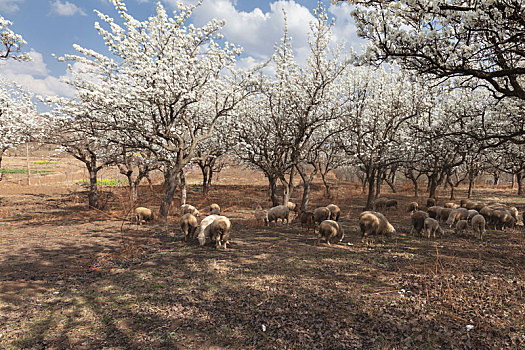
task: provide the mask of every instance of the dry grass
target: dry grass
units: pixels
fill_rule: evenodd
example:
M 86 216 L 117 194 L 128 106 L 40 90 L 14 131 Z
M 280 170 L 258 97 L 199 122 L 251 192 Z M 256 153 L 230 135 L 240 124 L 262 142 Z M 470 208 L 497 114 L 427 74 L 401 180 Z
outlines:
M 314 246 L 315 236 L 304 232 L 298 225 L 259 227 L 254 221 L 252 209 L 258 204 L 268 208 L 264 179 L 259 175 L 229 168 L 208 196 L 203 197 L 198 186 L 190 186 L 187 201 L 206 212 L 210 203 L 216 202 L 233 222 L 232 244 L 227 251 L 185 243 L 179 229 L 176 213 L 165 223 L 136 226 L 123 220 L 132 206 L 124 189 L 116 189 L 102 196 L 107 206 L 105 211 L 87 210 L 85 193 L 79 190 L 28 193 L 2 185 L 0 226 L 0 348 L 11 349 L 192 349 L 357 348 L 376 349 L 523 348 L 525 344 L 525 241 L 521 227 L 511 232 L 490 231 L 482 243 L 471 233 L 455 237 L 450 229 L 442 240 L 409 237 L 409 218 L 404 206 L 414 199 L 406 192 L 386 195 L 400 200 L 400 207 L 385 213 L 401 235 L 368 248 L 360 244 L 357 217 L 365 202 L 358 186 L 344 183 L 334 184 L 335 202 L 343 209 L 342 223 L 346 233 L 344 244 Z M 524 210 L 522 200 L 501 189 L 478 189 L 478 199 L 499 198 Z M 141 204 L 158 209 L 160 196 L 145 187 L 140 190 Z M 322 187 L 316 183 L 313 189 L 311 206 L 326 205 L 329 201 L 322 197 Z

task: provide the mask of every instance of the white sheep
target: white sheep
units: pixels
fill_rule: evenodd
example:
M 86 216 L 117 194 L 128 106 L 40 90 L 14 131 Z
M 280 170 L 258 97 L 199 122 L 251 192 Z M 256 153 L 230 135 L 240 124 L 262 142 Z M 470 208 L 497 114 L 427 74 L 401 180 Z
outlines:
M 189 213 L 198 218 L 200 215 L 199 211 L 193 206 L 188 204 L 185 204 L 181 206 L 181 215 L 183 215 L 187 213 Z
M 206 241 L 206 237 L 210 237 L 210 226 L 214 220 L 219 216 L 216 215 L 210 215 L 206 217 L 201 221 L 201 222 L 198 229 L 197 239 L 198 239 L 200 245 L 202 246 L 204 245 Z
M 270 224 L 273 220 L 277 226 L 278 219 L 281 219 L 281 223 L 284 224 L 284 222 L 285 218 L 288 226 L 289 220 L 289 213 L 290 211 L 288 207 L 284 205 L 279 205 L 268 210 L 268 221 Z
M 424 231 L 426 234 L 427 238 L 431 238 L 430 237 L 432 233 L 434 238 L 436 237 L 436 231 L 439 235 L 439 237 L 442 237 L 444 232 L 442 228 L 440 227 L 439 223 L 440 222 L 433 218 L 426 218 L 424 222 Z
M 197 219 L 192 214 L 188 213 L 182 216 L 179 221 L 181 228 L 181 229 L 185 236 L 186 241 L 190 240 L 190 241 L 194 239 L 194 235 L 196 230 L 197 230 L 198 224 Z
M 155 216 L 152 210 L 144 207 L 137 207 L 135 210 L 135 217 L 137 225 L 142 225 L 142 221 L 151 221 L 155 220 Z
M 482 240 L 485 232 L 486 222 L 485 217 L 484 219 L 483 215 L 478 214 L 472 218 L 472 227 L 474 232 L 479 234 L 479 239 Z
M 220 215 L 220 212 L 221 210 L 219 205 L 215 203 L 212 203 L 210 206 L 210 215 Z
M 316 242 L 317 246 L 320 242 L 321 238 L 325 239 L 328 245 L 330 245 L 330 239 L 337 238 L 337 242 L 341 242 L 344 237 L 344 232 L 340 224 L 333 220 L 326 220 L 321 223 L 319 227 L 318 238 Z

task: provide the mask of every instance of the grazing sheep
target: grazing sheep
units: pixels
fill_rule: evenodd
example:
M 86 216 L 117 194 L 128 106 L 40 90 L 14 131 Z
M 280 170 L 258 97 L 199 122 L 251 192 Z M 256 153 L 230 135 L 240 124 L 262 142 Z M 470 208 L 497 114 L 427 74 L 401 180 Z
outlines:
M 142 225 L 142 221 L 151 221 L 155 220 L 155 216 L 152 210 L 144 207 L 137 207 L 135 210 L 135 218 L 137 225 Z
M 310 228 L 314 228 L 314 232 L 315 230 L 315 217 L 313 212 L 307 211 L 301 211 L 299 214 L 297 219 L 300 221 L 301 227 L 305 227 L 307 228 L 307 232 L 309 232 Z
M 479 235 L 479 239 L 482 240 L 485 233 L 486 221 L 483 215 L 478 214 L 472 218 L 472 226 L 474 233 L 478 233 Z
M 480 202 L 476 203 L 475 204 L 471 209 L 471 210 L 475 210 L 479 212 L 485 205 L 484 203 L 478 203 Z
M 453 209 L 450 213 L 447 219 L 446 223 L 451 227 L 457 222 L 460 220 L 466 220 L 468 216 L 468 210 L 465 208 L 460 208 L 456 209 Z
M 424 222 L 424 231 L 428 239 L 431 235 L 432 233 L 434 238 L 436 237 L 436 232 L 438 232 L 440 238 L 443 237 L 444 232 L 442 228 L 440 227 L 439 223 L 436 219 L 432 218 L 426 218 Z
M 216 215 L 210 215 L 206 217 L 200 222 L 200 224 L 198 229 L 198 233 L 197 237 L 200 245 L 202 246 L 205 244 L 206 238 L 206 237 L 210 237 L 210 231 L 211 227 L 210 226 L 214 220 L 219 216 Z
M 455 227 L 455 233 L 456 235 L 459 234 L 468 229 L 468 224 L 467 220 L 458 220 Z
M 288 203 L 287 201 L 287 206 L 289 210 L 291 216 L 292 212 L 298 214 L 299 208 L 299 206 L 298 205 L 294 203 L 289 201 Z
M 408 204 L 408 208 L 407 212 L 414 212 L 418 210 L 419 206 L 417 202 L 411 202 Z
M 220 210 L 221 210 L 219 205 L 215 203 L 212 203 L 210 206 L 210 215 L 220 215 Z
M 211 223 L 209 233 L 211 242 L 215 242 L 216 249 L 222 246 L 226 249 L 229 242 L 230 233 L 231 227 L 231 223 L 229 219 L 225 216 L 217 216 L 217 218 Z
M 374 210 L 376 211 L 379 209 L 385 208 L 386 206 L 387 199 L 385 198 L 378 198 L 374 200 L 373 205 Z
M 198 227 L 198 223 L 196 218 L 192 214 L 188 213 L 182 216 L 179 221 L 181 229 L 185 236 L 185 241 L 192 240 L 194 239 L 194 235 Z
M 328 208 L 330 212 L 330 220 L 338 221 L 341 211 L 339 207 L 336 205 L 334 204 L 330 204 L 325 207 Z
M 322 221 L 331 219 L 330 218 L 331 214 L 330 210 L 326 207 L 321 207 L 317 208 L 313 211 L 315 222 L 320 224 Z
M 517 208 L 515 207 L 511 207 L 507 210 L 509 211 L 511 215 L 516 221 L 517 223 L 518 219 L 519 213 Z
M 516 220 L 512 217 L 511 213 L 504 210 L 496 210 L 493 212 L 493 216 L 495 223 L 495 228 L 501 230 L 508 227 L 509 228 L 514 228 L 516 224 Z
M 199 211 L 193 206 L 188 204 L 185 204 L 181 206 L 181 215 L 183 215 L 187 213 L 189 213 L 198 218 L 200 215 Z
M 273 220 L 277 226 L 278 219 L 281 219 L 281 223 L 284 224 L 284 222 L 285 218 L 288 226 L 289 220 L 289 216 L 290 212 L 288 207 L 284 205 L 279 205 L 268 210 L 268 221 L 270 224 Z
M 434 198 L 429 198 L 428 197 L 426 205 L 427 203 L 427 208 L 434 206 L 436 206 L 437 202 L 438 201 Z
M 472 209 L 474 209 L 478 204 L 477 202 L 469 201 L 467 201 L 465 205 L 465 208 L 469 210 Z
M 391 225 L 383 214 L 377 212 L 371 211 L 365 211 L 360 214 L 359 218 L 360 228 L 362 235 L 362 242 L 366 242 L 367 246 L 369 244 L 368 237 L 372 235 L 396 234 L 395 228 Z
M 254 212 L 254 216 L 256 220 L 257 223 L 262 222 L 264 226 L 269 226 L 268 213 L 268 211 L 267 210 L 263 210 L 262 207 L 258 206 L 257 207 Z
M 325 239 L 328 245 L 330 245 L 330 239 L 336 237 L 338 242 L 341 242 L 344 237 L 344 232 L 342 228 L 339 223 L 333 220 L 325 220 L 321 222 L 319 227 L 318 238 L 316 244 L 317 246 L 320 242 L 321 238 Z
M 457 209 L 447 208 L 442 208 L 442 209 L 440 212 L 439 217 L 437 217 L 435 218 L 444 222 L 446 222 L 451 212 Z
M 431 206 L 433 207 L 429 207 L 427 210 L 428 213 L 430 218 L 434 218 L 438 220 L 440 219 L 442 209 L 444 209 L 443 207 L 439 206 Z
M 473 217 L 480 214 L 479 213 L 477 210 L 471 209 L 472 210 L 468 210 L 467 219 L 468 222 L 471 223 Z
M 445 208 L 449 208 L 456 209 L 460 207 L 461 206 L 457 204 L 452 202 L 448 202 L 443 205 Z
M 471 207 L 475 205 L 476 204 L 472 201 L 468 199 L 464 199 L 460 200 L 460 207 L 467 208 L 468 210 L 467 206 L 470 206 Z
M 393 207 L 397 209 L 398 203 L 398 201 L 394 199 L 390 199 L 386 201 L 385 206 L 386 208 L 390 208 Z
M 421 211 L 417 211 L 412 214 L 411 218 L 412 226 L 410 233 L 412 236 L 414 232 L 419 236 L 424 226 L 424 223 L 427 218 L 429 218 L 429 214 L 427 212 Z

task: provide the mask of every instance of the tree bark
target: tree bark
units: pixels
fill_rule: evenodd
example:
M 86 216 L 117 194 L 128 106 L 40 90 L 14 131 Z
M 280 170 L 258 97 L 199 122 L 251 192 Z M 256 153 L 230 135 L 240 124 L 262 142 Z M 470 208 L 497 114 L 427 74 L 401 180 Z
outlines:
M 368 180 L 368 194 L 367 201 L 365 206 L 365 210 L 369 210 L 372 208 L 372 204 L 375 196 L 375 190 L 376 186 L 375 181 L 376 178 L 375 171 L 372 170 L 368 177 L 367 182 Z
M 376 198 L 380 197 L 381 193 L 381 192 L 382 175 L 380 171 L 377 171 L 377 176 L 375 182 L 376 180 L 375 198 Z
M 184 170 L 181 170 L 179 175 L 181 191 L 181 205 L 185 205 L 186 204 L 187 196 L 187 189 L 185 175 Z
M 326 174 L 321 173 L 321 177 L 324 185 L 325 187 L 325 194 L 328 199 L 332 198 L 331 187 L 328 183 L 326 179 Z
M 273 176 L 266 174 L 267 177 L 269 182 L 269 186 L 270 198 L 272 202 L 272 206 L 274 207 L 279 205 L 279 201 L 277 195 L 277 179 Z
M 494 172 L 493 175 L 493 185 L 499 185 L 499 182 L 500 176 L 499 172 Z
M 429 185 L 428 183 L 429 191 L 429 198 L 435 198 L 436 196 L 436 192 L 439 185 L 435 174 L 428 176 Z
M 174 194 L 176 190 L 180 180 L 179 173 L 175 171 L 170 169 L 171 170 L 166 170 L 164 176 L 166 189 L 164 197 L 162 199 L 159 211 L 159 217 L 165 220 L 167 219 L 169 208 L 173 199 Z
M 200 166 L 202 175 L 203 176 L 202 185 L 202 193 L 206 194 L 209 190 L 208 183 L 208 167 L 206 166 Z
M 516 180 L 518 188 L 518 195 L 521 196 L 523 195 L 523 191 L 522 178 L 523 177 L 521 171 L 517 173 L 516 174 Z
M 474 185 L 475 179 L 474 173 L 472 172 L 473 171 L 469 172 L 469 185 L 467 194 L 467 198 L 469 199 L 471 198 Z
M 88 194 L 88 200 L 89 206 L 95 208 L 99 208 L 99 196 L 97 184 L 97 178 L 98 168 L 95 166 L 88 164 L 87 165 L 90 181 L 90 188 Z

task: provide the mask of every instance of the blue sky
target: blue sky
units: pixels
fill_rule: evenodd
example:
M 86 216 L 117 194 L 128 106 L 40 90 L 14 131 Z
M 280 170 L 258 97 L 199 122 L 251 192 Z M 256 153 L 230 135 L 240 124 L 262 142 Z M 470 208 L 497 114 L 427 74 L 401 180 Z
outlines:
M 37 94 L 71 96 L 73 92 L 70 87 L 62 82 L 67 73 L 65 64 L 57 61 L 51 54 L 61 55 L 74 52 L 72 45 L 77 44 L 106 54 L 103 41 L 94 28 L 94 23 L 99 18 L 93 13 L 93 8 L 113 17 L 118 17 L 109 0 L 0 0 L 0 14 L 14 23 L 11 29 L 22 35 L 28 43 L 24 51 L 30 51 L 33 61 L 20 63 L 11 60 L 0 64 L 0 74 L 19 83 L 27 89 Z M 273 1 L 251 0 L 203 0 L 203 4 L 194 13 L 192 20 L 196 25 L 203 25 L 212 18 L 225 19 L 227 23 L 223 31 L 225 39 L 244 47 L 245 51 L 238 64 L 246 67 L 263 60 L 271 55 L 274 43 L 278 41 L 282 34 L 283 22 L 282 7 L 287 11 L 289 31 L 294 40 L 294 49 L 299 62 L 306 58 L 309 21 L 314 18 L 311 11 L 317 4 L 317 0 L 277 0 Z M 322 0 L 323 4 L 329 9 L 329 14 L 336 19 L 334 41 L 344 40 L 356 49 L 361 45 L 355 34 L 355 28 L 348 5 L 330 5 L 328 0 Z M 130 13 L 136 18 L 142 20 L 153 14 L 158 0 L 125 0 Z M 161 0 L 166 9 L 174 9 L 176 0 Z M 196 0 L 185 0 L 186 3 L 196 3 Z

